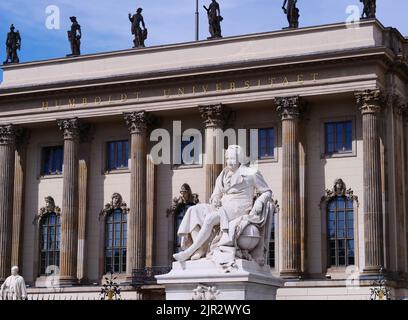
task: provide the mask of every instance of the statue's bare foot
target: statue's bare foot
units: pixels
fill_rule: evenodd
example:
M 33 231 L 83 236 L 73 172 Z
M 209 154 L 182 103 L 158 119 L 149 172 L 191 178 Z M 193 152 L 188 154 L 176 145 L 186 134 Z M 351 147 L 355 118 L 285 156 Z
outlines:
M 189 252 L 184 251 L 173 255 L 173 258 L 177 261 L 183 262 L 184 261 L 188 260 L 190 256 L 188 253 Z
M 202 258 L 205 254 L 205 250 L 202 248 L 201 248 L 195 252 L 191 257 L 191 260 L 198 260 Z

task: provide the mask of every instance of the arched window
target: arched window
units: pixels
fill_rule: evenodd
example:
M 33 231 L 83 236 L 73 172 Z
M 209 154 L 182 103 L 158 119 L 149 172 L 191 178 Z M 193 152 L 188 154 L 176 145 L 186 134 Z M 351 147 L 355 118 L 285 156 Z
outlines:
M 127 213 L 120 208 L 116 208 L 109 213 L 106 217 L 105 228 L 105 273 L 111 272 L 118 273 L 122 273 L 126 272 L 126 265 L 127 243 Z
M 332 266 L 345 266 L 354 265 L 355 260 L 354 239 L 354 213 L 353 202 L 345 197 L 339 196 L 330 201 L 328 205 L 328 215 L 327 219 L 328 223 L 329 259 L 329 264 Z
M 59 266 L 60 254 L 61 228 L 60 216 L 54 212 L 50 212 L 41 217 L 40 226 L 40 275 L 46 275 L 48 271 L 47 268 L 50 266 Z

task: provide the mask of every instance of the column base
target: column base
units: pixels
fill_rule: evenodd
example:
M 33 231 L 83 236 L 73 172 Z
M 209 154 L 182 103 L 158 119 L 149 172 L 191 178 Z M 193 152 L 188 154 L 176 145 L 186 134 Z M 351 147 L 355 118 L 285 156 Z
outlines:
M 77 277 L 67 276 L 60 276 L 59 279 L 59 285 L 62 286 L 74 286 L 79 285 L 79 279 L 78 281 Z
M 280 274 L 280 278 L 285 279 L 301 279 L 302 277 L 302 273 L 300 271 L 292 269 L 293 270 L 284 270 L 280 271 L 279 276 Z

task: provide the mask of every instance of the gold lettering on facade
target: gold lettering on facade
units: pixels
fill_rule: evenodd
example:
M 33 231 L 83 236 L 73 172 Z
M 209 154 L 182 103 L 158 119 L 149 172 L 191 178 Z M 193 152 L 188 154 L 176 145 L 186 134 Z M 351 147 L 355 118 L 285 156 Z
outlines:
M 171 96 L 171 90 L 169 89 L 164 89 L 164 96 L 167 98 Z
M 317 80 L 318 75 L 319 77 L 319 73 L 312 73 L 311 76 L 312 76 L 312 80 L 316 82 Z
M 204 85 L 202 86 L 203 92 L 203 93 L 207 93 L 209 89 L 209 86 L 208 85 Z
M 60 101 L 59 100 L 55 100 L 55 107 L 58 109 L 60 109 Z
M 285 76 L 283 79 L 283 85 L 288 85 L 289 83 L 289 81 L 287 77 Z
M 274 84 L 275 78 L 274 77 L 270 77 L 271 78 L 268 78 L 269 83 L 272 87 Z
M 75 108 L 76 104 L 76 100 L 74 99 L 69 99 L 68 102 L 70 108 Z
M 98 105 L 102 103 L 102 100 L 100 96 L 96 96 L 98 97 L 95 97 L 95 104 L 99 104 Z
M 248 80 L 247 79 L 244 83 L 245 89 L 250 89 L 251 85 L 250 86 L 250 81 Z
M 185 88 L 183 86 L 182 88 L 178 88 L 178 95 L 180 96 L 184 96 L 185 92 Z
M 258 80 L 257 83 L 257 84 L 260 88 L 261 84 L 261 80 Z
M 49 105 L 48 101 L 43 101 L 42 104 L 42 108 L 45 112 L 46 110 L 47 112 Z
M 109 95 L 108 100 L 108 104 L 111 104 L 112 102 L 112 97 L 113 96 Z
M 219 92 L 223 90 L 222 85 L 222 83 L 216 83 L 216 91 Z
M 193 85 L 192 89 L 192 93 L 194 96 L 197 92 L 197 89 L 195 85 Z
M 121 94 L 121 99 L 120 97 L 121 102 L 126 102 L 128 98 L 127 94 L 126 93 L 122 93 L 124 94 Z
M 233 91 L 236 89 L 236 83 L 234 82 L 230 82 L 230 90 Z
M 303 84 L 304 82 L 304 75 L 303 74 L 299 74 L 298 76 L 297 74 L 297 79 L 298 83 Z
M 140 92 L 138 91 L 134 93 L 136 97 L 137 100 L 141 99 L 140 98 Z

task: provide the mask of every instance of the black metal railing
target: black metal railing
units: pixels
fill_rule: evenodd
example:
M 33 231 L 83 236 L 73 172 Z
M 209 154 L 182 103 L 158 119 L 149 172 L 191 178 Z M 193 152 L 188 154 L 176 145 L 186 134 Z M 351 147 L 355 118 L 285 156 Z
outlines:
M 171 267 L 167 266 L 165 267 L 148 267 L 141 269 L 134 269 L 132 272 L 132 286 L 136 286 L 134 287 L 145 285 L 150 285 L 157 284 L 157 280 L 156 280 L 155 276 L 169 273 L 171 271 Z

